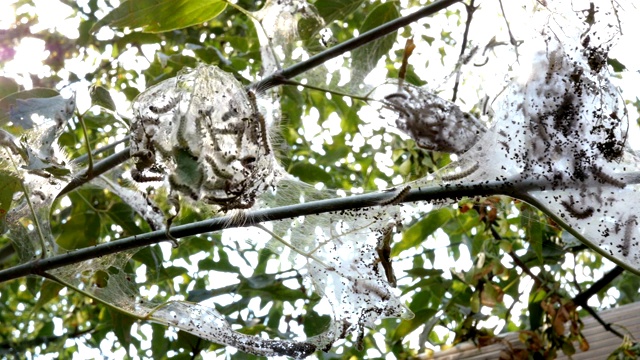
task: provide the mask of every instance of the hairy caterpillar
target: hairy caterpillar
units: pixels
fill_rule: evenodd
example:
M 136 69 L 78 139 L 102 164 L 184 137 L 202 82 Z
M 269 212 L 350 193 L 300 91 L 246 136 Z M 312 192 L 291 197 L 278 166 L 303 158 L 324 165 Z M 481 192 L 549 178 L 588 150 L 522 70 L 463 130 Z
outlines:
M 393 225 L 388 227 L 382 231 L 381 238 L 378 239 L 378 243 L 376 247 L 376 251 L 378 256 L 378 260 L 382 266 L 386 276 L 387 280 L 391 287 L 397 287 L 397 281 L 393 270 L 391 257 L 391 242 L 393 235 Z
M 609 184 L 619 188 L 625 188 L 626 184 L 625 182 L 606 173 L 602 170 L 602 167 L 598 167 L 594 165 L 593 165 L 591 169 L 593 173 L 593 175 L 603 183 Z
M 626 257 L 629 255 L 629 250 L 631 243 L 633 232 L 637 223 L 637 217 L 633 214 L 625 223 L 625 229 L 623 243 L 621 246 L 623 256 Z
M 457 173 L 453 173 L 441 175 L 441 179 L 444 181 L 450 181 L 459 180 L 464 178 L 472 174 L 479 169 L 480 165 L 476 160 L 473 165 Z
M 170 97 L 169 101 L 164 105 L 162 106 L 150 105 L 148 108 L 150 111 L 156 114 L 163 114 L 169 112 L 178 102 L 178 97 Z M 167 97 L 166 95 L 162 95 L 163 98 Z
M 411 189 L 411 186 L 407 186 L 402 189 L 402 190 L 398 191 L 396 195 L 392 198 L 385 200 L 381 201 L 379 204 L 380 206 L 395 205 L 399 204 L 408 194 Z
M 569 201 L 564 200 L 561 203 L 565 210 L 567 212 L 574 217 L 578 219 L 585 219 L 593 215 L 594 211 L 594 207 L 587 207 L 583 210 L 577 209 L 573 206 L 577 204 L 574 200 L 573 196 L 570 196 Z
M 257 104 L 257 99 L 256 94 L 253 90 L 248 90 L 247 93 L 250 103 L 253 115 L 258 122 L 259 122 L 261 135 L 261 140 L 267 156 L 271 153 L 271 149 L 268 140 L 268 135 L 267 128 L 264 116 L 260 113 Z

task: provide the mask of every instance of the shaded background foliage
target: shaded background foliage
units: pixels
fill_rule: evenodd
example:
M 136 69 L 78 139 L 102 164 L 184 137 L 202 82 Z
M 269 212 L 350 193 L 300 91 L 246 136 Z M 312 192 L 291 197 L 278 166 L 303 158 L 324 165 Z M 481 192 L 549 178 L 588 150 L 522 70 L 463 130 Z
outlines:
M 405 228 L 391 250 L 396 262 L 405 264 L 399 288 L 416 317 L 409 321 L 385 319 L 364 338 L 364 351 L 357 351 L 350 338 L 328 353 L 317 353 L 318 358 L 340 358 L 393 355 L 401 359 L 461 341 L 487 342 L 498 331 L 532 330 L 530 336 L 548 340 L 537 355 L 586 346 L 577 332 L 565 337 L 552 331 L 554 319 L 548 306 L 557 309 L 594 284 L 613 264 L 577 242 L 534 207 L 506 197 L 464 199 L 457 205 L 431 211 Z M 32 30 L 39 20 L 33 9 L 37 1 L 19 0 L 10 4 L 16 11 L 15 23 L 0 33 L 0 66 L 14 58 L 16 46 L 25 38 L 42 39 L 46 45 L 47 74 L 25 74 L 29 77 L 0 77 L 0 98 L 30 88 L 60 89 L 73 83 L 91 84 L 93 105 L 101 105 L 73 117 L 59 141 L 72 160 L 86 154 L 85 141 L 94 149 L 106 146 L 128 133 L 128 123 L 116 113 L 129 113 L 127 105 L 145 88 L 176 75 L 179 70 L 203 62 L 235 74 L 247 86 L 252 76 L 261 73 L 260 48 L 252 20 L 231 6 L 205 23 L 160 33 L 146 33 L 130 30 L 91 34 L 90 29 L 118 3 L 109 1 L 61 1 L 78 24 L 78 38 L 68 37 L 55 29 Z M 181 296 L 195 302 L 225 297 L 216 308 L 246 333 L 287 339 L 302 331 L 308 336 L 319 334 L 330 320 L 313 309 L 320 299 L 295 270 L 281 273 L 267 272 L 267 265 L 279 256 L 268 249 L 256 250 L 256 244 L 223 245 L 220 232 L 191 237 L 175 250 L 157 245 L 139 250 L 126 267 L 144 293 L 159 301 Z M 367 133 L 364 144 L 355 150 L 352 141 L 361 134 L 363 123 L 357 112 L 366 102 L 293 86 L 283 86 L 280 101 L 284 118 L 277 134 L 277 150 L 284 169 L 306 182 L 354 192 L 378 190 L 380 180 L 392 185 L 397 174 L 407 182 L 449 164 L 450 155 L 418 149 L 414 142 L 380 128 Z M 27 277 L 0 285 L 0 350 L 4 356 L 47 355 L 67 358 L 87 348 L 147 358 L 192 358 L 206 352 L 239 359 L 256 358 L 159 325 L 140 322 L 46 279 Z M 51 222 L 58 244 L 70 250 L 93 246 L 100 239 L 119 239 L 151 230 L 119 197 L 98 187 L 86 186 L 67 195 L 53 208 Z M 401 15 L 399 11 L 423 5 L 419 0 L 398 2 L 317 0 L 314 4 L 338 43 Z M 459 54 L 467 16 L 464 6 L 457 5 L 436 16 L 443 22 L 456 24 L 454 31 L 443 28 L 438 39 L 423 39 L 445 45 L 433 50 L 430 62 L 443 62 L 447 54 Z M 598 290 L 591 302 L 595 310 L 637 301 L 640 277 L 626 272 Z M 389 79 L 397 78 L 404 40 L 412 36 L 406 27 L 397 38 L 383 38 L 367 56 L 383 59 Z M 340 118 L 340 132 L 325 135 L 321 157 L 304 134 L 303 117 L 315 115 L 322 130 L 330 130 L 329 118 L 335 113 Z M 390 139 L 392 172 L 383 171 L 374 160 L 379 148 L 372 145 L 376 138 Z M 8 238 L 0 238 L 0 266 L 7 269 L 18 262 Z M 178 223 L 189 223 L 207 218 L 211 212 L 195 207 L 183 207 Z M 262 2 L 238 1 L 237 5 L 251 12 L 260 9 Z M 406 80 L 416 85 L 425 84 L 410 67 Z M 436 259 L 441 245 L 451 261 L 444 266 Z M 86 73 L 73 68 L 78 61 L 93 65 Z M 449 264 L 462 260 L 471 265 L 463 270 Z M 369 66 L 357 63 L 363 54 L 353 51 L 354 66 Z M 429 245 L 445 233 L 450 241 Z M 113 147 L 95 157 L 99 159 L 115 153 Z M 8 110 L 9 99 L 0 100 L 0 109 Z M 80 118 L 86 122 L 88 137 L 83 136 Z M 25 97 L 41 97 L 43 93 L 32 90 Z M 621 71 L 624 65 L 614 62 L 612 70 Z M 466 109 L 481 114 L 478 106 Z M 95 285 L 106 280 L 96 275 Z M 306 34 L 312 43 L 317 34 Z M 223 275 L 232 280 L 218 283 Z M 471 105 L 479 99 L 464 99 Z M 166 210 L 169 205 L 161 201 L 159 205 Z

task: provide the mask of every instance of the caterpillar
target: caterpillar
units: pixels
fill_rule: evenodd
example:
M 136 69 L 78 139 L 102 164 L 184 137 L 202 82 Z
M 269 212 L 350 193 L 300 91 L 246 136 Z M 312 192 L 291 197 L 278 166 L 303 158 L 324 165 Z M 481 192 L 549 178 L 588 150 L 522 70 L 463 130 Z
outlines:
M 381 201 L 379 204 L 380 206 L 395 205 L 399 204 L 408 194 L 411 189 L 411 186 L 407 186 L 402 189 L 402 190 L 398 191 L 396 195 L 392 198 L 385 200 Z
M 575 203 L 573 196 L 570 196 L 570 201 L 565 200 L 560 203 L 564 208 L 566 212 L 567 212 L 575 218 L 578 219 L 585 219 L 593 215 L 594 211 L 594 207 L 587 207 L 583 210 L 579 210 L 574 207 Z
M 148 107 L 150 111 L 156 114 L 162 114 L 166 113 L 177 104 L 178 100 L 178 97 L 169 97 L 169 101 L 164 105 L 162 106 L 151 105 Z M 165 95 L 163 95 L 163 98 L 168 97 Z
M 268 155 L 272 152 L 268 140 L 268 135 L 266 123 L 265 119 L 258 109 L 257 102 L 256 93 L 252 90 L 248 90 L 247 93 L 254 116 L 256 120 L 258 120 L 260 126 L 261 138 L 262 143 L 265 150 L 266 155 Z
M 473 165 L 457 173 L 453 173 L 441 175 L 441 180 L 446 181 L 450 181 L 459 180 L 464 178 L 472 174 L 479 169 L 480 165 L 476 160 Z
M 635 215 L 631 215 L 625 223 L 625 230 L 624 234 L 623 243 L 621 246 L 623 256 L 626 257 L 629 255 L 629 250 L 631 243 L 633 232 L 637 223 L 637 218 Z
M 393 93 L 388 95 L 383 98 L 386 100 L 390 100 L 396 98 L 400 98 L 404 100 L 406 100 L 408 99 L 408 95 L 406 93 L 398 92 L 397 93 Z
M 593 175 L 603 183 L 609 184 L 622 189 L 625 188 L 626 184 L 625 182 L 606 173 L 602 170 L 602 167 L 598 167 L 594 165 L 593 165 L 591 169 L 593 173 Z

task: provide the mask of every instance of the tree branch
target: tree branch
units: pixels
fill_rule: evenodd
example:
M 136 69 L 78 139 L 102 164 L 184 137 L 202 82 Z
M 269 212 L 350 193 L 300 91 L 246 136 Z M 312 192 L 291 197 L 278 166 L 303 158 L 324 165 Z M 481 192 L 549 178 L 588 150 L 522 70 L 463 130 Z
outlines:
M 389 34 L 420 19 L 431 15 L 454 4 L 463 0 L 441 0 L 428 5 L 413 13 L 386 23 L 380 26 L 361 34 L 357 37 L 353 38 L 317 54 L 304 61 L 298 63 L 288 68 L 275 73 L 253 85 L 256 88 L 265 90 L 282 84 L 280 79 L 290 79 L 322 64 L 329 60 L 355 49 L 365 44 Z
M 575 304 L 583 307 L 587 307 L 587 301 L 594 295 L 608 285 L 618 276 L 625 270 L 621 267 L 617 266 L 607 273 L 600 279 L 593 284 L 586 290 L 576 295 L 572 300 Z
M 322 200 L 273 208 L 255 210 L 247 213 L 240 222 L 232 216 L 220 217 L 184 225 L 172 227 L 170 233 L 173 238 L 180 238 L 231 228 L 252 226 L 261 222 L 279 220 L 301 216 L 358 209 L 381 205 L 396 199 L 398 191 L 384 191 L 347 197 Z M 0 271 L 0 282 L 2 282 L 32 274 L 41 275 L 46 271 L 99 257 L 154 244 L 168 240 L 164 229 L 151 232 L 101 244 L 91 247 L 71 251 L 67 253 L 25 263 Z M 426 187 L 419 187 L 410 191 L 398 203 L 422 201 L 437 202 L 451 202 L 464 197 L 504 195 L 523 200 L 535 205 L 538 201 L 528 195 L 528 191 L 545 189 L 549 184 L 544 180 L 533 180 L 511 181 L 502 181 L 484 182 L 480 184 L 455 184 L 433 185 Z M 579 239 L 583 236 L 566 225 L 567 230 Z M 564 224 L 561 218 L 548 213 L 559 224 Z M 633 173 L 627 178 L 634 178 L 638 175 Z M 538 207 L 545 208 L 539 203 Z
M 122 139 L 109 144 L 92 151 L 90 155 L 95 156 L 103 152 L 105 152 L 109 151 L 113 149 L 118 145 L 129 141 L 129 136 L 127 136 Z M 76 164 L 85 162 L 89 159 L 89 155 L 85 154 L 73 159 L 72 162 Z
M 64 195 L 97 177 L 121 164 L 130 158 L 130 150 L 128 147 L 123 150 L 106 158 L 99 162 L 95 163 L 91 172 L 87 173 L 88 169 L 83 170 L 79 174 L 75 175 L 71 182 L 65 186 L 57 196 L 59 198 Z
M 585 291 L 579 293 L 571 300 L 574 306 L 580 306 L 585 310 L 608 331 L 622 339 L 625 336 L 613 328 L 612 328 L 610 323 L 605 323 L 600 317 L 588 304 L 588 300 L 608 285 L 625 270 L 620 266 L 617 266 L 607 273 L 600 279 L 593 284 Z
M 275 208 L 263 209 L 248 212 L 242 221 L 234 221 L 233 217 L 228 216 L 172 227 L 169 234 L 176 238 L 181 238 L 219 230 L 227 228 L 251 226 L 266 221 L 279 220 L 307 215 L 358 209 L 374 206 L 378 206 L 386 201 L 391 201 L 397 196 L 397 192 L 386 191 L 341 198 L 336 198 L 286 206 Z M 2 282 L 32 274 L 41 275 L 46 271 L 106 255 L 146 246 L 168 240 L 164 230 L 159 230 L 68 252 L 68 253 L 28 262 L 0 271 L 0 282 Z M 467 196 L 486 196 L 502 194 L 517 197 L 517 193 L 513 191 L 513 184 L 506 182 L 489 182 L 481 185 L 436 185 L 412 190 L 403 198 L 401 202 L 430 201 L 450 201 Z M 539 184 L 521 182 L 517 189 L 527 189 L 533 186 L 545 186 L 545 182 L 539 180 Z

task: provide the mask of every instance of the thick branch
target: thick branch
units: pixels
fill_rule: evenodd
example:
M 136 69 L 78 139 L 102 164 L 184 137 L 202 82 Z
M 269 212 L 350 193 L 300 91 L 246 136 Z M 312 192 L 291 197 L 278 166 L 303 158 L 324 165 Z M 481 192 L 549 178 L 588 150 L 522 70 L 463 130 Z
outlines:
M 505 195 L 525 201 L 540 208 L 545 209 L 536 199 L 529 195 L 529 191 L 547 189 L 548 183 L 544 180 L 527 180 L 507 181 L 484 182 L 480 184 L 456 184 L 434 185 L 413 189 L 400 199 L 397 199 L 398 191 L 389 191 L 359 195 L 343 198 L 337 198 L 259 210 L 250 212 L 239 222 L 228 216 L 172 227 L 170 233 L 173 238 L 180 238 L 220 230 L 227 228 L 250 226 L 266 221 L 279 220 L 301 216 L 358 209 L 386 204 L 391 202 L 398 203 L 422 201 L 439 202 L 450 202 L 463 197 Z M 69 252 L 64 254 L 29 262 L 4 270 L 0 271 L 0 282 L 2 282 L 32 274 L 42 274 L 47 271 L 102 256 L 146 246 L 168 240 L 164 229 Z M 561 218 L 551 213 L 546 214 L 580 240 L 583 236 L 563 222 Z M 638 174 L 630 173 L 623 178 L 638 180 Z M 603 252 L 595 247 L 595 251 Z
M 379 205 L 396 198 L 397 192 L 387 191 L 333 199 L 323 200 L 274 208 L 257 210 L 247 213 L 241 222 L 234 222 L 232 217 L 227 216 L 179 226 L 172 227 L 170 233 L 173 237 L 178 238 L 186 237 L 233 227 L 250 226 L 266 221 L 279 220 L 307 215 L 358 209 Z M 160 230 L 69 252 L 64 254 L 28 262 L 0 272 L 0 282 L 9 280 L 32 274 L 42 274 L 46 271 L 106 255 L 146 246 L 168 240 L 164 230 Z M 450 201 L 467 196 L 487 196 L 501 194 L 519 197 L 511 190 L 514 186 L 508 182 L 495 182 L 479 185 L 438 185 L 412 190 L 400 201 L 404 202 L 427 201 Z M 522 183 L 526 188 L 537 185 Z M 536 186 L 544 186 L 543 181 Z
M 545 189 L 549 184 L 544 180 L 508 181 L 485 182 L 481 184 L 457 184 L 435 185 L 414 189 L 401 199 L 397 199 L 398 191 L 389 191 L 359 195 L 343 198 L 337 198 L 259 210 L 250 212 L 239 222 L 228 216 L 172 227 L 170 233 L 173 238 L 181 238 L 229 228 L 251 226 L 266 221 L 279 220 L 301 216 L 360 209 L 395 202 L 399 203 L 420 201 L 441 202 L 450 202 L 463 197 L 506 195 L 536 204 L 536 200 L 528 195 L 528 191 Z M 60 255 L 28 262 L 0 272 L 0 282 L 2 282 L 32 274 L 42 274 L 47 271 L 91 259 L 154 244 L 168 240 L 164 229 L 73 251 Z M 567 226 L 567 230 L 580 239 L 579 233 Z M 556 216 L 553 220 L 562 225 L 562 220 Z

